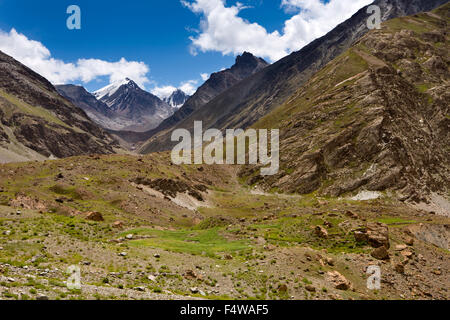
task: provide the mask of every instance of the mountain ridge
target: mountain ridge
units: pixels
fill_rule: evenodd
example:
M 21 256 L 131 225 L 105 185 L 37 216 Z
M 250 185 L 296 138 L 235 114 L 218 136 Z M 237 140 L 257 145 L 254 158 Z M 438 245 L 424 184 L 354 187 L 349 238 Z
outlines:
M 52 84 L 46 79 L 6 54 L 0 51 L 0 149 L 0 161 L 4 162 L 17 161 L 26 161 L 31 159 L 42 160 L 54 157 L 66 157 L 78 155 L 99 153 L 104 154 L 114 153 L 118 145 L 109 135 L 90 120 L 84 111 L 74 106 L 71 102 L 60 95 Z
M 168 150 L 175 144 L 170 141 L 170 132 L 175 129 L 180 128 L 192 130 L 194 121 L 203 119 L 204 129 L 213 128 L 223 130 L 227 128 L 247 128 L 269 112 L 280 105 L 313 75 L 328 63 L 349 48 L 356 41 L 369 31 L 366 24 L 368 17 L 367 6 L 358 11 L 354 16 L 339 25 L 326 35 L 312 42 L 299 51 L 295 52 L 240 82 L 235 86 L 230 88 L 197 110 L 193 111 L 182 119 L 165 127 L 159 127 L 164 130 L 155 135 L 141 147 L 140 152 L 147 153 Z M 373 3 L 382 7 L 383 21 L 397 17 L 433 9 L 448 1 L 442 0 L 415 0 L 411 1 L 401 0 L 378 0 Z

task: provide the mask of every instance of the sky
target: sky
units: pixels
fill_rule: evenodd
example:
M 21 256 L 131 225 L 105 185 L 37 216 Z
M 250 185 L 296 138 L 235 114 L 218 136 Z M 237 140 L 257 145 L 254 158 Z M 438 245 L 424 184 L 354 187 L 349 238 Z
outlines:
M 272 63 L 323 35 L 373 0 L 163 0 L 57 0 L 0 0 L 0 50 L 10 55 L 45 77 L 54 84 L 80 84 L 91 92 L 127 77 L 132 79 L 143 88 L 161 97 L 167 96 L 178 87 L 191 95 L 213 73 L 232 66 L 237 56 L 246 50 Z M 73 12 L 67 13 L 67 8 L 72 5 L 80 7 L 81 29 L 69 29 L 66 22 Z

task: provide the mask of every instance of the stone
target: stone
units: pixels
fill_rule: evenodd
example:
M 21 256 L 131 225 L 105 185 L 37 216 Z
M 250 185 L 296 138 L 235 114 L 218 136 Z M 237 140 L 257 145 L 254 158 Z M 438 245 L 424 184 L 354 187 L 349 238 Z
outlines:
M 156 278 L 157 280 L 156 276 L 152 275 L 150 275 L 146 278 L 149 278 L 147 279 L 153 282 L 156 282 Z
M 381 246 L 372 251 L 371 256 L 375 258 L 375 259 L 382 260 L 387 260 L 391 257 L 389 257 L 389 253 L 385 246 Z
M 119 253 L 119 257 L 120 256 L 124 257 L 128 255 L 127 254 L 126 252 L 123 252 Z
M 196 287 L 192 287 L 194 288 L 190 288 L 191 293 L 195 294 L 199 293 L 199 289 Z
M 413 246 L 414 244 L 414 238 L 410 237 L 407 237 L 405 240 L 405 244 L 409 246 Z
M 133 234 L 128 234 L 126 237 L 127 240 L 132 240 L 134 236 Z
M 408 250 L 405 250 L 401 252 L 402 256 L 403 256 L 408 259 L 412 259 L 412 258 L 414 254 L 412 251 Z
M 280 285 L 278 288 L 278 291 L 281 293 L 285 293 L 289 290 L 288 289 L 287 285 L 283 284 L 284 285 Z
M 233 258 L 233 256 L 229 254 L 227 254 L 224 256 L 225 260 L 232 260 Z
M 315 287 L 311 285 L 308 285 L 304 288 L 308 291 L 311 292 L 315 292 L 316 290 L 316 288 Z
M 331 258 L 326 258 L 326 261 L 328 265 L 333 266 L 334 266 L 335 263 L 333 259 Z
M 35 299 L 39 301 L 44 301 L 49 300 L 49 297 L 44 295 L 40 295 Z
M 156 253 L 155 255 L 154 253 L 154 258 L 160 259 L 159 258 L 161 257 L 160 254 Z
M 357 214 L 350 211 L 346 211 L 345 215 L 348 217 L 349 217 L 353 219 L 359 219 L 359 216 Z
M 101 213 L 97 212 L 89 212 L 85 214 L 85 218 L 88 220 L 97 222 L 101 222 L 105 220 L 104 219 Z
M 140 286 L 138 287 L 135 288 L 136 291 L 145 292 L 145 287 Z
M 328 238 L 328 231 L 324 228 L 321 226 L 317 226 L 315 229 L 315 235 L 321 238 Z
M 197 279 L 198 276 L 197 275 L 193 270 L 188 270 L 184 275 L 185 278 L 189 280 L 193 280 Z
M 440 270 L 435 270 L 432 272 L 436 275 L 442 275 L 442 271 Z
M 365 242 L 364 243 L 368 242 L 368 236 L 366 232 L 359 231 L 355 231 L 354 234 L 355 241 L 361 243 Z
M 407 245 L 401 244 L 403 245 L 397 245 L 395 249 L 397 251 L 402 251 L 406 249 L 407 249 Z
M 383 246 L 387 249 L 391 248 L 390 247 L 389 236 L 389 230 L 387 226 L 387 225 L 380 223 L 369 223 L 367 226 L 368 243 L 374 248 L 378 248 L 382 246 Z
M 405 267 L 403 263 L 399 263 L 395 265 L 394 270 L 399 273 L 402 274 L 406 273 L 405 272 Z
M 124 223 L 121 221 L 115 221 L 113 224 L 113 228 L 122 229 L 124 227 Z
M 351 284 L 344 276 L 337 271 L 332 271 L 334 272 L 328 272 L 326 277 L 328 281 L 332 283 L 336 289 L 345 291 L 350 289 L 352 285 Z

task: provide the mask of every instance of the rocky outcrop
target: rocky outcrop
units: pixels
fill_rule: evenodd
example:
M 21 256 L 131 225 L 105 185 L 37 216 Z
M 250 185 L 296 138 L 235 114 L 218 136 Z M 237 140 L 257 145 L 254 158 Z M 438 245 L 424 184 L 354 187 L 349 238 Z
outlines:
M 258 58 L 247 52 L 237 57 L 235 63 L 231 68 L 212 74 L 208 80 L 197 90 L 195 94 L 186 101 L 183 106 L 170 117 L 161 123 L 159 127 L 148 133 L 154 137 L 141 148 L 141 153 L 146 153 L 170 149 L 170 137 L 171 131 L 177 127 L 184 127 L 181 123 L 193 113 L 200 109 L 209 102 L 221 94 L 241 81 L 262 70 L 268 66 L 268 63 L 262 59 Z
M 345 53 L 333 61 L 317 74 L 282 106 L 257 123 L 256 127 L 275 126 L 281 128 L 280 157 L 282 170 L 275 176 L 263 178 L 255 173 L 260 168 L 249 167 L 242 170 L 241 174 L 251 184 L 256 183 L 268 189 L 276 188 L 286 192 L 307 194 L 316 191 L 323 195 L 337 196 L 361 190 L 377 191 L 394 190 L 401 201 L 427 201 L 427 195 L 434 192 L 443 193 L 450 188 L 450 169 L 448 144 L 450 132 L 448 83 L 450 76 L 448 65 L 450 60 L 447 23 L 449 4 L 434 12 L 391 20 L 384 24 L 382 30 L 370 32 Z

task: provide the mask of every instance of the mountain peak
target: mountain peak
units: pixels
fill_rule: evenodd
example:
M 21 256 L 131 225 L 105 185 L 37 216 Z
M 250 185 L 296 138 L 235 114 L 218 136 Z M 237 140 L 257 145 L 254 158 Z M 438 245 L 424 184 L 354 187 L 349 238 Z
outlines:
M 99 100 L 104 99 L 102 98 L 110 97 L 116 93 L 122 86 L 125 86 L 129 88 L 138 89 L 139 87 L 133 80 L 127 77 L 122 80 L 117 81 L 113 82 L 105 87 L 93 92 L 94 96 Z
M 184 104 L 190 97 L 190 96 L 180 89 L 175 89 L 177 90 L 173 91 L 171 95 L 163 100 L 168 103 L 171 107 L 177 109 L 181 108 Z
M 256 57 L 251 53 L 246 51 L 241 55 L 236 56 L 235 65 L 237 67 L 253 67 L 253 68 L 259 64 L 264 65 L 268 65 L 268 64 L 264 59 Z

